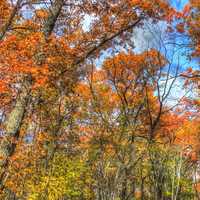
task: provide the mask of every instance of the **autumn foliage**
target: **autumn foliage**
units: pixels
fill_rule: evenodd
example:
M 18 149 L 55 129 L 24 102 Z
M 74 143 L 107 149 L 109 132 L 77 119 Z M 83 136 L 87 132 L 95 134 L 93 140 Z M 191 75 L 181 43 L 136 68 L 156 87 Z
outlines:
M 200 59 L 200 5 L 199 0 L 190 0 L 181 10 L 177 10 L 172 3 L 162 0 L 100 0 L 96 1 L 86 0 L 79 1 L 73 0 L 18 0 L 14 1 L 6 0 L 0 0 L 0 7 L 0 159 L 0 199 L 15 200 L 122 200 L 168 200 L 179 200 L 200 199 L 200 173 L 199 169 L 200 153 L 200 102 L 199 98 L 200 90 Z M 139 43 L 145 40 L 145 46 L 141 48 Z

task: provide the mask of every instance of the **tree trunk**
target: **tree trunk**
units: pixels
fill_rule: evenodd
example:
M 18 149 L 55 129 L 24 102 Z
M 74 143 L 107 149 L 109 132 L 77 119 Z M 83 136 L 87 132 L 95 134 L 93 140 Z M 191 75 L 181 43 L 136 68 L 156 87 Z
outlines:
M 141 189 L 140 187 L 141 193 L 141 200 L 144 200 L 145 197 L 144 192 L 144 183 L 145 179 L 146 178 L 142 177 L 141 184 Z
M 120 199 L 122 200 L 126 199 L 127 195 L 127 170 L 125 167 L 124 171 L 124 175 L 122 183 L 122 189 L 121 194 L 120 197 L 121 195 Z
M 21 92 L 17 98 L 16 103 L 13 109 L 9 115 L 8 116 L 6 121 L 5 122 L 5 135 L 0 144 L 0 164 L 1 168 L 0 181 L 0 189 L 4 189 L 4 184 L 6 180 L 8 175 L 6 170 L 9 164 L 9 158 L 14 154 L 16 145 L 16 142 L 19 136 L 19 133 L 25 113 L 29 98 L 30 90 L 32 81 L 30 76 L 27 76 L 24 81 L 21 90 Z

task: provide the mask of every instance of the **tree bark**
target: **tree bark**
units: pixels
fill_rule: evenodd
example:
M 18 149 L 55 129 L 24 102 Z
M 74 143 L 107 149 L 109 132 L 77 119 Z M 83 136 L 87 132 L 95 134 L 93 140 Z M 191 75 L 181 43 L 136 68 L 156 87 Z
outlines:
M 6 121 L 5 122 L 5 135 L 1 141 L 0 146 L 0 165 L 1 169 L 0 180 L 0 189 L 4 189 L 4 184 L 6 180 L 8 175 L 6 170 L 9 164 L 9 158 L 14 154 L 16 146 L 16 142 L 19 136 L 19 133 L 25 113 L 29 98 L 30 89 L 31 83 L 31 77 L 29 76 L 27 77 L 26 77 L 23 83 L 23 85 L 21 89 L 21 92 L 17 98 L 16 103 L 13 109 L 8 116 Z

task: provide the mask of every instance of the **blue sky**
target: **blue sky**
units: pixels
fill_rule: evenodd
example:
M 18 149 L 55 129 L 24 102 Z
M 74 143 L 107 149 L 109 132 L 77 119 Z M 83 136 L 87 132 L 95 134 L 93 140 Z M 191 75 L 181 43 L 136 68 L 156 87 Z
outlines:
M 188 2 L 188 0 L 171 0 L 170 2 L 172 6 L 176 8 L 178 11 L 179 9 L 179 11 L 183 9 L 184 7 Z

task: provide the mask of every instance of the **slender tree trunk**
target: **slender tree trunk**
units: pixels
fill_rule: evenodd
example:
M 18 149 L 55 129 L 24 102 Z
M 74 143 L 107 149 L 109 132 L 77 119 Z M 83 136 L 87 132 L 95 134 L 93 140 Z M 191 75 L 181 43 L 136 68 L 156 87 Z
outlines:
M 125 200 L 127 196 L 127 170 L 125 167 L 124 171 L 124 175 L 122 183 L 122 189 L 120 197 L 121 195 L 120 199 L 122 200 Z
M 141 193 L 141 200 L 144 200 L 145 196 L 144 195 L 144 184 L 145 178 L 142 178 L 141 183 L 141 189 L 140 187 Z
M 5 135 L 0 144 L 0 159 L 1 157 L 0 164 L 1 168 L 0 181 L 0 189 L 4 189 L 4 184 L 6 180 L 8 175 L 7 168 L 9 164 L 9 158 L 14 154 L 16 146 L 16 142 L 19 136 L 19 133 L 25 113 L 29 98 L 30 91 L 30 87 L 32 82 L 30 76 L 27 76 L 24 81 L 21 90 L 21 92 L 17 98 L 16 103 L 13 109 L 9 115 L 8 116 L 6 121 L 5 122 Z

